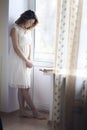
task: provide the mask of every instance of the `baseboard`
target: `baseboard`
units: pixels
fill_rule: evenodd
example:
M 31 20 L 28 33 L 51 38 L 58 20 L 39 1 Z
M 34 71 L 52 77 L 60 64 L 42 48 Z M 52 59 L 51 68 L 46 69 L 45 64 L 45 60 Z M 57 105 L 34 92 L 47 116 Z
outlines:
M 39 110 L 45 111 L 49 111 L 49 107 L 48 106 L 50 105 L 46 104 L 41 105 L 43 104 L 39 104 L 35 103 L 36 108 Z
M 0 115 L 2 116 L 3 115 L 12 114 L 19 111 L 19 109 L 11 112 L 6 112 L 0 111 Z

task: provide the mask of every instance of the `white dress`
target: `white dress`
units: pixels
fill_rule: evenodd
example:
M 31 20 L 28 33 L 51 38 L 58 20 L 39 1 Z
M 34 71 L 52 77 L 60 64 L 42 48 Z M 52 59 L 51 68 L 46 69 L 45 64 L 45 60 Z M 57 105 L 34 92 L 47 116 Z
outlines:
M 10 87 L 21 88 L 30 88 L 30 81 L 31 73 L 31 69 L 26 67 L 26 63 L 25 62 L 22 58 L 17 55 L 13 48 L 13 44 L 11 43 L 10 43 L 9 58 L 9 85 Z M 29 43 L 30 45 L 32 41 L 31 36 L 31 32 L 30 30 L 26 31 L 17 25 L 15 23 L 14 27 L 16 30 L 18 34 L 18 40 L 20 49 L 23 51 L 24 55 L 28 58 L 29 54 Z

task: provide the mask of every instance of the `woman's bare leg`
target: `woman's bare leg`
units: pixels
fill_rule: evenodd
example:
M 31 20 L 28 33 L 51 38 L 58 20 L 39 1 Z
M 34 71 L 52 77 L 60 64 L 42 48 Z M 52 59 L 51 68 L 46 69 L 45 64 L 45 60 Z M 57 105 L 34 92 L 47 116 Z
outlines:
M 39 114 L 38 113 L 38 112 L 33 103 L 31 97 L 29 93 L 29 88 L 27 89 L 23 89 L 22 93 L 23 91 L 23 95 L 25 99 L 25 100 L 30 107 L 32 111 L 33 117 L 41 120 L 42 119 L 46 119 L 46 118 Z
M 18 88 L 18 96 L 19 106 L 20 112 L 20 116 L 25 117 L 30 117 L 30 116 L 25 110 L 25 105 L 24 107 L 25 103 L 25 100 L 23 94 L 23 89 L 22 88 Z
M 19 107 L 20 111 L 23 111 L 24 109 L 24 101 L 25 103 L 23 95 L 22 90 L 21 88 L 18 88 L 18 97 Z
M 33 113 L 35 112 L 36 114 L 37 111 L 32 101 L 31 97 L 29 93 L 29 88 L 25 89 L 24 88 L 22 92 L 23 92 L 24 99 L 25 99 L 27 103 L 30 107 Z

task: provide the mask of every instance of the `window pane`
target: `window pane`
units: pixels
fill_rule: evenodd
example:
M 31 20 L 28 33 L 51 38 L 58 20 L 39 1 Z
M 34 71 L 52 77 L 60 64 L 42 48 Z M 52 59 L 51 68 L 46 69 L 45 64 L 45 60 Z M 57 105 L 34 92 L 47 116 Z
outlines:
M 39 21 L 39 23 L 37 27 L 36 26 L 35 35 L 35 53 L 34 53 L 35 55 L 34 56 L 35 60 L 42 61 L 46 61 L 53 62 L 54 54 L 55 45 L 56 29 L 56 7 L 57 3 L 56 5 L 57 0 L 53 1 L 55 0 L 50 0 L 52 1 L 48 0 L 44 1 L 45 0 L 37 0 L 36 3 L 36 11 Z

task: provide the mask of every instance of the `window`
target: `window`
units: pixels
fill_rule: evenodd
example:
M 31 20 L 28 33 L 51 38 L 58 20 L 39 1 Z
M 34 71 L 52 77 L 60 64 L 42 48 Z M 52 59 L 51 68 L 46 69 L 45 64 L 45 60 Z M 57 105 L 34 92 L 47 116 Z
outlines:
M 39 23 L 35 30 L 35 39 L 34 54 L 34 60 L 37 61 L 52 62 L 53 62 L 54 58 L 55 43 L 56 33 L 56 10 L 57 0 L 53 1 L 55 0 L 50 0 L 52 1 L 48 0 L 44 1 L 45 0 L 37 0 L 36 3 L 36 13 L 38 17 L 39 21 Z
M 82 74 L 83 70 L 84 70 L 86 74 L 83 74 L 84 75 L 86 76 L 87 74 L 87 28 L 86 30 L 87 26 L 87 0 L 84 0 L 83 4 L 82 17 L 81 25 L 80 38 L 79 50 L 78 59 L 78 67 L 77 65 L 78 70 L 80 70 L 82 76 Z M 82 73 L 81 71 L 82 69 Z

